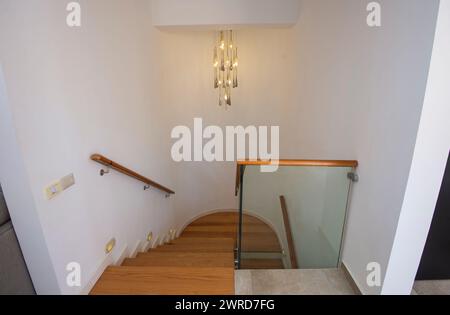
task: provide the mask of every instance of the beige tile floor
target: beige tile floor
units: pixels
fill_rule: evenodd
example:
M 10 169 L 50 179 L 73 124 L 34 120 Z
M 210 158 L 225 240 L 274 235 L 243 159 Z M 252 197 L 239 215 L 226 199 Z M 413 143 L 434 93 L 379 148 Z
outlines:
M 348 281 L 343 271 L 335 269 L 326 269 L 322 270 L 239 270 L 235 272 L 236 295 L 278 295 L 282 294 L 291 295 L 354 295 L 355 293 Z M 440 281 L 416 281 L 411 295 L 450 295 L 450 280 L 444 280 Z
M 236 294 L 241 295 L 354 295 L 355 293 L 348 281 L 343 271 L 336 269 L 325 269 L 323 270 L 239 270 L 235 272 L 236 282 Z
M 443 280 L 441 281 L 416 281 L 414 287 L 412 294 L 415 295 L 450 295 L 450 280 Z

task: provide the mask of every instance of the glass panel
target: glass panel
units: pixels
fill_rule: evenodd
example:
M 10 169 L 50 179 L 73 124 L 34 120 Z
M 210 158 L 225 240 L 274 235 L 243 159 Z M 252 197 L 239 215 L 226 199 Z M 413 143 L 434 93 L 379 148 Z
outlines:
M 298 268 L 307 269 L 336 268 L 339 262 L 350 181 L 346 176 L 353 168 L 335 167 L 315 167 L 281 166 L 275 173 L 262 173 L 259 166 L 247 166 L 245 169 L 242 189 L 243 197 L 242 206 L 244 213 L 243 219 L 242 254 L 241 269 L 250 269 L 263 268 L 268 269 L 285 268 L 289 269 L 293 267 L 292 263 L 296 260 Z M 295 253 L 292 260 L 290 256 L 288 230 L 285 224 L 280 198 L 283 195 L 285 200 L 287 217 L 289 217 L 293 248 Z

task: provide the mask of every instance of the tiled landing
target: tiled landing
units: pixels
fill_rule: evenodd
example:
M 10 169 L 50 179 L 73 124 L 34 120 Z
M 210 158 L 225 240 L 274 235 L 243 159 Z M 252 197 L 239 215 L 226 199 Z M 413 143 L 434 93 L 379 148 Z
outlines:
M 450 280 L 443 280 L 441 281 L 416 281 L 414 287 L 412 295 L 450 295 Z
M 343 271 L 336 269 L 326 269 L 322 270 L 241 270 L 235 271 L 236 295 L 354 295 L 355 293 L 348 281 Z

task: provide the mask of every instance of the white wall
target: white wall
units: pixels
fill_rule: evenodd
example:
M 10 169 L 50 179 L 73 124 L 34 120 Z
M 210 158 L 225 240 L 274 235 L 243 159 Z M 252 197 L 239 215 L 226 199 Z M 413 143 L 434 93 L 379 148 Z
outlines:
M 213 74 L 212 61 L 215 38 L 214 32 L 182 31 L 162 33 L 162 48 L 165 52 L 161 63 L 164 74 L 162 81 L 163 92 L 162 96 L 163 102 L 171 113 L 169 126 L 186 125 L 193 129 L 193 118 L 198 117 L 203 118 L 204 126 L 215 125 L 221 126 L 254 125 L 282 125 L 289 113 L 287 108 L 292 96 L 293 33 L 290 29 L 240 30 L 236 34 L 240 56 L 239 80 L 240 86 L 232 92 L 233 106 L 227 110 L 218 106 L 218 91 L 213 88 Z M 236 164 L 232 162 L 202 163 L 194 162 L 182 162 L 174 165 L 177 174 L 175 188 L 177 192 L 176 201 L 177 224 L 181 227 L 188 221 L 203 212 L 218 209 L 236 209 L 239 205 L 234 195 Z M 290 146 L 289 135 L 282 127 L 281 133 L 282 141 L 281 146 Z M 174 143 L 170 136 L 170 130 L 166 130 L 165 142 Z
M 153 24 L 160 27 L 175 27 L 230 28 L 234 28 L 242 26 L 281 26 L 292 25 L 296 23 L 298 18 L 300 0 L 229 0 L 225 1 L 219 0 L 153 0 Z
M 393 247 L 383 288 L 383 294 L 410 294 L 420 262 L 422 253 L 426 243 L 447 162 L 450 146 L 450 127 L 448 123 L 450 115 L 450 92 L 448 88 L 448 82 L 450 82 L 450 40 L 450 2 L 441 0 L 430 71 L 422 115 L 410 174 Z
M 358 169 L 361 181 L 354 186 L 347 230 L 343 259 L 364 293 L 379 294 L 382 288 L 369 288 L 366 284 L 366 267 L 369 262 L 380 262 L 384 276 L 393 243 L 412 158 L 424 96 L 434 31 L 438 1 L 419 0 L 379 1 L 382 8 L 382 28 L 369 28 L 366 23 L 366 6 L 369 1 L 352 0 L 344 1 L 328 1 L 306 0 L 302 2 L 299 22 L 296 28 L 297 79 L 296 102 L 292 103 L 290 129 L 292 133 L 291 141 L 296 144 L 282 155 L 318 158 L 356 159 L 361 163 Z
M 7 202 L 14 225 L 30 274 L 33 278 L 36 291 L 46 294 L 59 293 L 59 289 L 55 273 L 41 225 L 36 210 L 23 160 L 14 130 L 13 121 L 10 111 L 10 105 L 6 93 L 6 88 L 3 76 L 3 72 L 0 65 L 0 168 L 0 181 L 5 195 L 9 196 Z
M 233 106 L 228 112 L 218 108 L 216 91 L 212 90 L 211 52 L 214 42 L 214 33 L 184 32 L 164 32 L 163 37 L 163 48 L 166 52 L 163 59 L 165 76 L 163 100 L 172 110 L 172 125 L 192 125 L 193 117 L 204 117 L 205 124 L 226 125 L 279 125 L 281 129 L 281 158 L 356 159 L 360 161 L 359 173 L 362 180 L 354 186 L 343 259 L 364 293 L 377 294 L 382 289 L 366 287 L 366 264 L 375 261 L 381 264 L 384 277 L 393 242 L 405 190 L 421 113 L 431 52 L 438 2 L 425 0 L 380 1 L 382 8 L 382 27 L 377 29 L 369 28 L 366 23 L 368 1 L 352 0 L 343 1 L 303 0 L 301 6 L 299 22 L 294 29 L 245 29 L 237 32 L 237 44 L 240 50 L 240 87 L 233 92 Z M 236 207 L 237 203 L 233 196 L 235 165 L 231 163 L 181 163 L 175 166 L 177 170 L 177 190 L 181 191 L 176 201 L 177 221 L 179 225 L 204 211 Z
M 128 1 L 114 0 L 80 1 L 82 8 L 82 28 L 72 29 L 66 26 L 66 2 L 57 0 L 37 1 L 0 1 L 0 61 L 3 67 L 5 83 L 19 149 L 23 156 L 23 164 L 29 187 L 17 187 L 14 180 L 2 173 L 1 181 L 27 262 L 32 262 L 31 272 L 39 293 L 55 292 L 51 275 L 55 273 L 60 293 L 80 293 L 80 288 L 69 289 L 65 283 L 67 263 L 75 261 L 81 263 L 83 287 L 107 258 L 104 252 L 105 245 L 114 236 L 118 241 L 111 260 L 116 260 L 127 244 L 132 249 L 139 240 L 144 240 L 151 229 L 155 235 L 165 235 L 173 225 L 172 199 L 166 199 L 163 194 L 153 191 L 144 192 L 142 184 L 114 172 L 106 177 L 99 177 L 100 166 L 89 160 L 91 153 L 101 153 L 169 187 L 174 183 L 169 164 L 170 156 L 167 141 L 162 141 L 166 111 L 159 98 L 159 32 L 151 26 L 151 14 L 148 1 L 142 0 Z M 44 199 L 43 190 L 46 185 L 70 173 L 74 173 L 77 184 L 50 202 Z M 46 260 L 44 248 L 29 250 L 37 241 L 26 230 L 26 220 L 33 220 L 35 225 L 39 225 L 47 246 L 50 261 Z M 36 254 L 44 255 L 39 268 L 34 266 Z M 37 272 L 54 269 L 45 280 Z M 23 197 L 30 201 L 26 203 L 19 202 Z

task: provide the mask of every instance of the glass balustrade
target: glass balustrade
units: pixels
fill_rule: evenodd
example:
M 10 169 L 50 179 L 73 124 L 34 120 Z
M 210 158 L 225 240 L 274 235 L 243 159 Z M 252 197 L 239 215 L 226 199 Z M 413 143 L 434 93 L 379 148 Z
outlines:
M 241 269 L 310 269 L 337 268 L 340 260 L 349 194 L 352 182 L 348 174 L 354 174 L 354 166 L 341 166 L 336 162 L 336 166 L 280 166 L 276 172 L 268 173 L 262 173 L 259 165 L 239 165 L 238 179 L 240 190 L 240 211 L 241 216 L 238 241 L 238 264 Z

